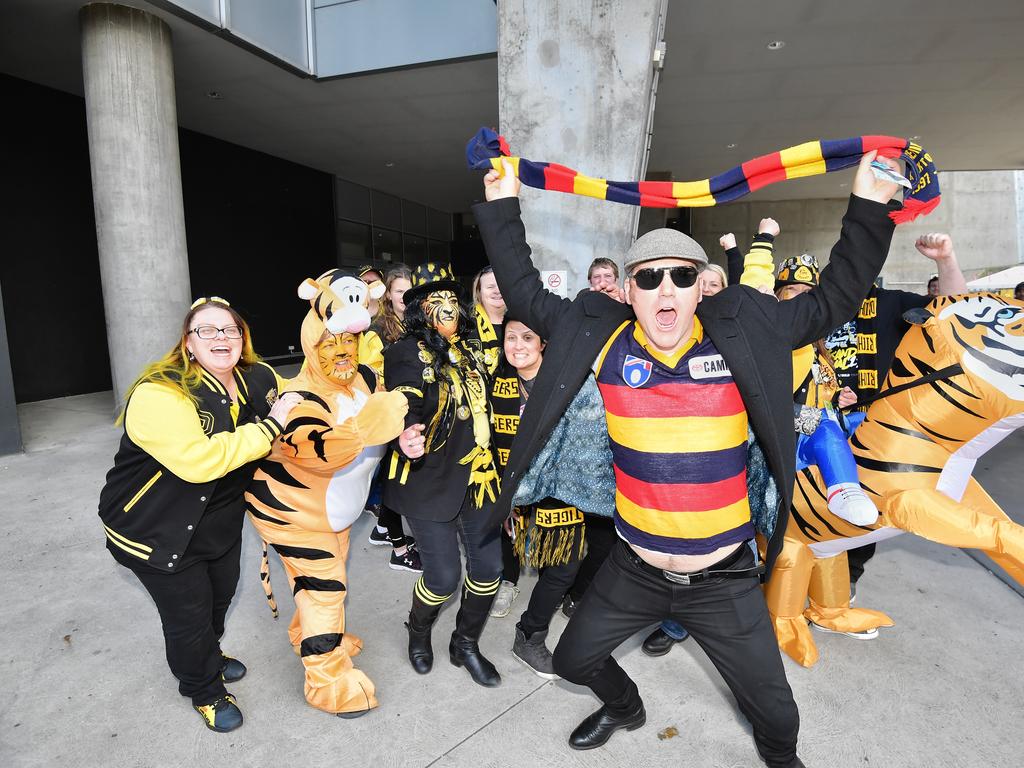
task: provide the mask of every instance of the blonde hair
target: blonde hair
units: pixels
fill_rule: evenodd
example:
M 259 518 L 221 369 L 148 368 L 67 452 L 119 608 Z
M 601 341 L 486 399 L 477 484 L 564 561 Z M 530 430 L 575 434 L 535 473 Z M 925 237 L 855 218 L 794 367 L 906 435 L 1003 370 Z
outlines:
M 175 346 L 158 360 L 146 366 L 124 395 L 124 403 L 116 423 L 122 423 L 129 396 L 139 384 L 147 382 L 159 383 L 179 391 L 194 404 L 199 404 L 194 392 L 202 381 L 203 369 L 199 363 L 192 359 L 186 345 L 192 320 L 200 311 L 212 307 L 224 309 L 231 315 L 234 321 L 242 330 L 242 348 L 240 358 L 236 367 L 246 369 L 259 362 L 260 358 L 255 352 L 252 344 L 250 328 L 241 315 L 224 300 L 215 297 L 208 299 L 202 299 L 193 304 L 183 321 L 181 335 Z
M 710 271 L 715 272 L 721 279 L 723 287 L 724 288 L 728 286 L 728 280 L 726 272 L 721 266 L 713 263 L 708 263 L 704 269 Z
M 481 304 L 481 295 L 480 286 L 482 278 L 484 275 L 493 273 L 493 268 L 490 266 L 486 266 L 477 273 L 473 280 L 472 291 L 473 304 L 477 305 Z

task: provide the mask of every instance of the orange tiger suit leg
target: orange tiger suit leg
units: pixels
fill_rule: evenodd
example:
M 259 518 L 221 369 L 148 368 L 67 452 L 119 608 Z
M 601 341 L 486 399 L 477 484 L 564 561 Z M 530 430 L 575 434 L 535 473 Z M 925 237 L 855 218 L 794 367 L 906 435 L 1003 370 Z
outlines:
M 338 533 L 305 531 L 290 525 L 286 535 L 287 545 L 280 541 L 281 528 L 249 515 L 259 533 L 279 554 L 293 592 L 296 610 L 289 628 L 289 639 L 300 655 L 305 669 L 305 697 L 312 706 L 330 713 L 357 712 L 376 707 L 375 687 L 366 675 L 354 667 L 352 658 L 361 648 L 361 640 L 345 634 L 344 600 L 347 587 L 346 563 L 349 547 L 349 530 Z
M 884 613 L 875 610 L 851 607 L 849 603 L 850 589 L 850 578 L 847 552 L 843 551 L 831 557 L 814 559 L 808 590 L 808 607 L 804 612 L 804 617 L 818 625 L 837 632 L 861 632 L 882 627 L 894 627 L 894 621 Z
M 972 478 L 961 502 L 955 501 L 939 491 L 932 489 L 917 489 L 899 492 L 888 496 L 884 516 L 891 524 L 935 542 L 956 547 L 981 549 L 991 556 L 1020 584 L 1024 585 L 1024 528 L 1011 520 L 980 487 Z

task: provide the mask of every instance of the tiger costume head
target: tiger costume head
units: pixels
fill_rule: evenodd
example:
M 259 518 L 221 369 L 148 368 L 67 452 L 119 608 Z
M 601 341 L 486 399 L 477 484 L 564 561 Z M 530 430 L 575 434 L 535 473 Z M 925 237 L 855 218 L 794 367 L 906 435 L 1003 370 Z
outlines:
M 358 335 L 369 327 L 371 319 L 368 309 L 369 299 L 383 296 L 384 286 L 379 282 L 369 285 L 355 275 L 339 269 L 331 269 L 315 280 L 307 278 L 298 288 L 298 296 L 310 302 L 311 307 L 301 326 L 301 342 L 309 371 L 335 385 L 350 383 L 358 370 Z
M 938 355 L 944 353 L 948 360 L 933 362 L 932 368 L 959 362 L 965 373 L 980 385 L 987 385 L 1013 401 L 1024 402 L 1024 302 L 1006 299 L 991 292 L 937 297 L 922 310 L 912 310 L 904 315 L 917 329 L 911 332 L 920 334 L 927 347 Z M 900 349 L 907 346 L 906 340 Z

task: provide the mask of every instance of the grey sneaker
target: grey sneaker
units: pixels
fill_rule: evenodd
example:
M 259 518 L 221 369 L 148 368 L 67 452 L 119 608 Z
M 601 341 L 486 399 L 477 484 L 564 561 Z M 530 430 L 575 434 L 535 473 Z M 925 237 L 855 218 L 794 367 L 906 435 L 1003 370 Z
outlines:
M 559 679 L 553 668 L 552 654 L 545 645 L 547 630 L 534 632 L 528 640 L 519 625 L 517 623 L 515 640 L 512 650 L 513 656 L 524 664 L 540 677 L 549 680 Z
M 511 609 L 513 603 L 520 593 L 518 586 L 506 580 L 502 580 L 495 598 L 489 613 L 490 617 L 502 618 L 508 615 Z

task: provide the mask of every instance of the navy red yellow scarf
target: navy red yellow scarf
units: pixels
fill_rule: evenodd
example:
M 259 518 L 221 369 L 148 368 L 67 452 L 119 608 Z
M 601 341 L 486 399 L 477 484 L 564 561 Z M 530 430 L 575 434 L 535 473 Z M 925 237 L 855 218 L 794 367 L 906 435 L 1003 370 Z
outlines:
M 467 144 L 466 155 L 470 169 L 502 171 L 501 158 L 509 158 L 521 183 L 534 188 L 564 192 L 627 204 L 654 208 L 707 207 L 733 201 L 767 185 L 784 180 L 822 174 L 855 166 L 866 152 L 877 150 L 880 157 L 899 158 L 905 161 L 905 173 L 913 186 L 904 194 L 903 210 L 890 212 L 890 216 L 897 225 L 930 213 L 940 202 L 940 192 L 936 168 L 932 157 L 919 145 L 907 139 L 889 136 L 863 136 L 837 140 L 812 141 L 753 159 L 716 176 L 699 181 L 641 181 L 619 182 L 586 176 L 570 168 L 553 163 L 536 162 L 513 156 L 505 138 L 488 128 L 482 128 Z

